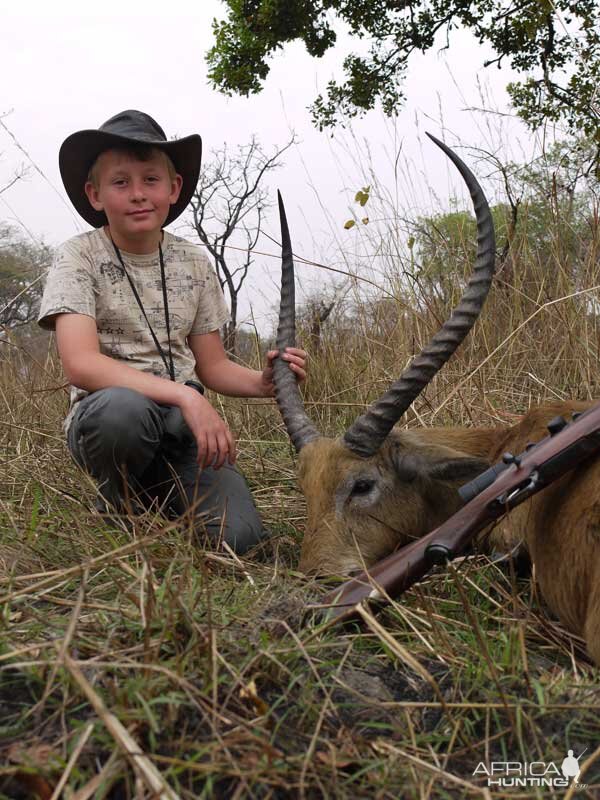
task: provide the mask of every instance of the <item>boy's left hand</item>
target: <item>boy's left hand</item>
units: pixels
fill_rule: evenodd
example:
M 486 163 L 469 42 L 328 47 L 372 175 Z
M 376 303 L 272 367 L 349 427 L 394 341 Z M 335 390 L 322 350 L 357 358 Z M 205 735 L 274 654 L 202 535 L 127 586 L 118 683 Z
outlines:
M 303 350 L 299 348 L 287 347 L 281 358 L 289 363 L 288 365 L 295 375 L 298 382 L 304 381 L 306 377 L 306 367 L 307 353 Z M 267 351 L 267 363 L 261 374 L 261 383 L 264 390 L 264 396 L 270 397 L 274 396 L 273 369 L 273 360 L 280 355 L 278 350 Z

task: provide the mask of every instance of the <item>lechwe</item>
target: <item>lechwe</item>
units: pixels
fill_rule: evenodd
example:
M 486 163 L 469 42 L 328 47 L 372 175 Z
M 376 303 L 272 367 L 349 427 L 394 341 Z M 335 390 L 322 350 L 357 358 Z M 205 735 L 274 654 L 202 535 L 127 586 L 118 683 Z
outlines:
M 299 454 L 299 482 L 307 503 L 307 524 L 299 566 L 305 572 L 344 574 L 373 564 L 399 546 L 430 531 L 458 509 L 461 503 L 457 489 L 498 460 L 504 451 L 521 452 L 529 441 L 537 441 L 547 434 L 546 423 L 559 414 L 567 417 L 592 405 L 582 402 L 552 403 L 530 409 L 517 425 L 492 428 L 452 428 L 401 430 L 393 427 L 463 340 L 478 317 L 490 287 L 494 268 L 495 246 L 493 225 L 486 198 L 472 173 L 448 147 L 431 137 L 454 163 L 468 186 L 474 205 L 478 232 L 478 251 L 473 273 L 462 299 L 438 333 L 380 399 L 361 415 L 339 439 L 322 438 L 307 416 L 293 375 L 278 359 L 275 364 L 276 398 L 289 435 Z M 585 638 L 590 655 L 600 665 L 600 461 L 584 464 L 512 512 L 504 526 L 492 533 L 492 541 L 507 547 L 523 541 L 530 555 L 545 600 L 567 628 Z M 282 229 L 282 280 L 280 317 L 277 345 L 280 349 L 295 342 L 294 278 L 291 246 L 283 205 L 280 198 Z

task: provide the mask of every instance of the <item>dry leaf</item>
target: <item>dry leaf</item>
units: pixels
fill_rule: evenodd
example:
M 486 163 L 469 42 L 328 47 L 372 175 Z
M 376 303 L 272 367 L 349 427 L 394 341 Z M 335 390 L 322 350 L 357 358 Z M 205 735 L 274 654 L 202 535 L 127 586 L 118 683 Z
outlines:
M 50 745 L 15 742 L 8 747 L 7 756 L 9 762 L 28 768 L 28 772 L 17 770 L 14 774 L 14 780 L 32 797 L 38 798 L 38 800 L 50 800 L 54 790 L 48 777 L 49 773 L 58 770 L 60 758 Z M 33 773 L 33 769 L 38 770 L 40 774 Z
M 43 776 L 22 772 L 16 772 L 13 779 L 18 783 L 18 785 L 26 791 L 29 796 L 38 800 L 50 800 L 53 793 L 53 788 L 47 780 Z
M 343 757 L 334 747 L 327 751 L 321 750 L 316 752 L 316 758 L 322 763 L 335 769 L 347 767 L 351 765 L 354 760 L 351 758 Z
M 267 713 L 270 707 L 258 695 L 256 684 L 253 678 L 245 685 L 247 686 L 241 688 L 239 693 L 241 698 L 245 700 L 249 700 L 259 714 L 263 715 Z
M 25 766 L 48 767 L 53 756 L 54 763 L 59 763 L 59 756 L 53 751 L 51 746 L 47 744 L 39 744 L 29 745 L 19 742 L 14 742 L 8 749 L 8 760 L 13 763 Z

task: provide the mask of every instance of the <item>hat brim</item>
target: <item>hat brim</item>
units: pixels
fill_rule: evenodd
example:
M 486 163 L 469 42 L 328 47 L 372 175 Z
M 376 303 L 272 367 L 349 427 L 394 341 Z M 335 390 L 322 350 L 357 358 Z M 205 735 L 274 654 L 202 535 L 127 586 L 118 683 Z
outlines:
M 97 130 L 83 130 L 70 135 L 62 144 L 59 154 L 59 167 L 64 186 L 70 199 L 78 213 L 95 229 L 109 224 L 104 212 L 93 209 L 89 202 L 84 188 L 87 181 L 90 168 L 101 153 L 111 148 L 136 145 L 152 146 L 167 153 L 173 162 L 176 171 L 182 178 L 182 188 L 177 202 L 172 205 L 164 226 L 170 224 L 184 211 L 196 189 L 200 171 L 202 150 L 201 137 L 196 133 L 178 140 L 168 141 L 135 139 Z

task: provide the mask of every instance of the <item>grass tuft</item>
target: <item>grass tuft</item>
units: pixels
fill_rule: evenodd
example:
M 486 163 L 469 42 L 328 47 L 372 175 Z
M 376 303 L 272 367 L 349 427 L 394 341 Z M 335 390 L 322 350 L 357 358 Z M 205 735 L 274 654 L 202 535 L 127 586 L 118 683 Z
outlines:
M 16 345 L 0 350 L 0 446 L 3 476 L 0 486 L 0 798 L 50 797 L 58 786 L 64 798 L 334 798 L 506 797 L 473 772 L 481 761 L 562 761 L 568 748 L 586 752 L 583 797 L 596 797 L 600 788 L 598 671 L 587 660 L 581 643 L 547 614 L 532 584 L 482 557 L 467 559 L 457 568 L 433 574 L 398 601 L 343 628 L 315 627 L 304 608 L 326 590 L 295 572 L 306 509 L 295 484 L 295 459 L 273 403 L 238 400 L 218 401 L 240 443 L 240 460 L 272 537 L 244 559 L 193 544 L 187 527 L 149 512 L 127 530 L 94 514 L 94 485 L 70 460 L 60 431 L 67 400 L 54 352 L 35 362 Z M 543 262 L 526 244 L 511 252 L 510 280 L 501 272 L 475 332 L 409 411 L 405 425 L 490 424 L 513 419 L 536 400 L 598 396 L 599 319 L 591 288 L 600 285 L 598 254 L 600 239 L 596 218 L 587 242 L 565 261 L 561 243 L 549 234 L 545 252 L 557 257 Z M 464 284 L 463 254 L 458 246 L 455 260 L 445 260 L 446 282 L 438 282 L 439 293 L 422 293 L 418 279 L 408 283 L 391 271 L 387 299 L 361 298 L 335 309 L 311 346 L 311 371 L 305 391 L 307 410 L 323 433 L 337 435 L 389 384 L 435 330 Z M 513 789 L 513 797 L 563 797 L 563 791 Z

